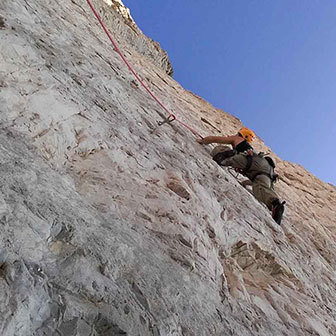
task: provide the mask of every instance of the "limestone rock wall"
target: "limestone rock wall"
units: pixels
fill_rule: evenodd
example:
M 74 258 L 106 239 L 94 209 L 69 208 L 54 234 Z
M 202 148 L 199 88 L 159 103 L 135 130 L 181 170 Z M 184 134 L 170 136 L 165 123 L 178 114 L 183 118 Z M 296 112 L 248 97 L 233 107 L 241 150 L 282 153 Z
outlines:
M 127 335 L 131 336 L 288 335 L 336 335 L 335 220 L 336 191 L 334 186 L 322 182 L 298 165 L 283 161 L 274 154 L 281 179 L 275 189 L 288 204 L 282 226 L 275 224 L 268 211 L 224 169 L 217 166 L 209 157 L 209 149 L 196 143 L 194 135 L 177 123 L 155 128 L 165 113 L 136 82 L 97 24 L 85 1 L 76 0 L 42 1 L 1 0 L 0 5 L 0 224 L 0 335 Z M 153 65 L 153 60 L 134 46 L 128 36 L 131 27 L 113 8 L 96 1 L 129 60 L 149 87 L 173 113 L 203 134 L 231 134 L 242 125 L 238 119 L 212 106 L 201 98 L 185 90 L 167 74 L 167 69 Z M 257 149 L 265 151 L 271 150 L 258 138 Z
M 130 13 L 130 10 L 119 0 L 93 0 L 92 2 L 99 12 L 105 23 L 112 32 L 115 38 L 119 38 L 118 41 L 121 46 L 126 42 L 128 46 L 152 61 L 154 65 L 159 67 L 165 71 L 168 75 L 173 76 L 173 68 L 167 53 L 162 49 L 159 43 L 144 35 L 134 21 Z

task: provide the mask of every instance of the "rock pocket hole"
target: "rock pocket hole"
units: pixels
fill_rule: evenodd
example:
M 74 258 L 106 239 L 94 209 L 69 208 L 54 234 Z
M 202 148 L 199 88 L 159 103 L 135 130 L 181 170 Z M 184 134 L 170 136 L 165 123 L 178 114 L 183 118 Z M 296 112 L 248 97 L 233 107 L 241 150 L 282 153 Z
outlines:
M 5 23 L 5 19 L 1 16 L 0 17 L 0 29 L 2 29 L 6 27 Z

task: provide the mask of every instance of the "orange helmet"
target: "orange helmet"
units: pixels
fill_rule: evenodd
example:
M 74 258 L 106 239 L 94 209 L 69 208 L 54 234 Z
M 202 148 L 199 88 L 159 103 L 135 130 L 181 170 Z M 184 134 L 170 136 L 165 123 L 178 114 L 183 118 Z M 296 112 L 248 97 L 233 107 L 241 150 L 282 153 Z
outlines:
M 251 130 L 247 128 L 244 127 L 242 128 L 238 131 L 239 136 L 240 135 L 250 143 L 253 141 L 256 136 L 254 132 Z

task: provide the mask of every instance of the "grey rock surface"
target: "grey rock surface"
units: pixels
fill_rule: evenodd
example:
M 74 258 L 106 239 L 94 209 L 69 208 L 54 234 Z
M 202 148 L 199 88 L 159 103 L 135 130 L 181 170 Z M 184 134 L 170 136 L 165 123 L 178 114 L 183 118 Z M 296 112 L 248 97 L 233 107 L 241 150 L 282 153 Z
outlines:
M 117 38 L 121 46 L 125 41 L 127 45 L 151 61 L 154 65 L 159 67 L 172 77 L 173 73 L 173 68 L 167 53 L 162 49 L 159 43 L 144 35 L 134 21 L 128 8 L 124 6 L 121 0 L 93 0 L 92 2 L 95 6 L 104 22 L 113 33 L 114 38 Z M 104 4 L 108 4 L 108 7 Z
M 198 144 L 193 134 L 177 122 L 157 128 L 157 121 L 165 116 L 164 112 L 135 80 L 117 53 L 113 50 L 86 3 L 80 0 L 38 1 L 1 0 L 0 5 L 0 237 L 0 335 L 62 335 L 66 336 L 121 335 L 137 336 L 282 335 L 336 335 L 335 219 L 336 188 L 323 182 L 298 165 L 284 161 L 273 153 L 281 179 L 275 189 L 288 203 L 283 224 L 278 226 L 265 208 L 224 169 L 211 160 L 209 149 Z M 167 65 L 160 64 L 161 55 L 148 57 L 157 46 L 137 32 L 137 43 L 129 37 L 135 23 L 128 20 L 120 1 L 111 1 L 111 5 L 97 0 L 93 2 L 99 8 L 125 55 L 148 86 L 177 117 L 203 134 L 233 134 L 242 126 L 240 121 L 185 90 L 167 74 Z M 272 151 L 258 138 L 256 148 L 265 152 Z

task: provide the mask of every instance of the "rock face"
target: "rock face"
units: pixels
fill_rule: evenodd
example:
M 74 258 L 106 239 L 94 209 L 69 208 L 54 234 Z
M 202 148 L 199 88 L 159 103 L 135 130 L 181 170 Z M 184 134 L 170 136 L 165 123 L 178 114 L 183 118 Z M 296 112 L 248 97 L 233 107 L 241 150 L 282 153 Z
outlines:
M 155 128 L 165 114 L 155 101 L 136 82 L 118 55 L 111 47 L 84 0 L 35 1 L 2 0 L 0 4 L 0 225 L 0 335 L 84 335 L 175 336 L 244 335 L 336 335 L 335 219 L 336 188 L 322 182 L 298 165 L 283 161 L 273 153 L 281 179 L 275 189 L 288 204 L 282 226 L 275 224 L 268 211 L 224 169 L 210 159 L 209 149 L 197 143 L 193 134 L 177 122 Z M 94 2 L 127 58 L 149 87 L 171 111 L 202 134 L 231 134 L 241 127 L 240 121 L 185 90 L 169 76 L 171 67 L 165 53 L 158 45 L 142 35 L 119 1 L 110 1 L 112 6 L 98 0 Z M 271 152 L 258 138 L 256 148 L 266 152 Z
M 124 6 L 121 0 L 102 0 L 105 2 L 99 1 L 93 1 L 97 10 L 99 10 L 100 15 L 109 28 L 112 33 L 113 31 L 114 38 L 119 38 L 118 42 L 122 45 L 125 42 L 134 49 L 134 50 L 150 59 L 153 64 L 161 68 L 169 75 L 173 75 L 173 69 L 166 52 L 160 47 L 159 43 L 154 41 L 143 34 L 138 27 L 131 16 L 128 8 Z M 104 3 L 104 2 L 108 4 L 108 8 Z

